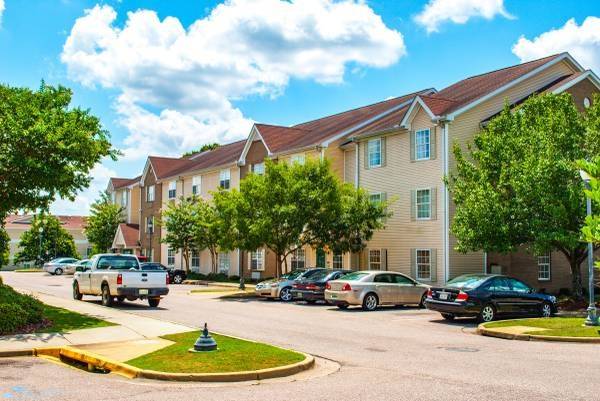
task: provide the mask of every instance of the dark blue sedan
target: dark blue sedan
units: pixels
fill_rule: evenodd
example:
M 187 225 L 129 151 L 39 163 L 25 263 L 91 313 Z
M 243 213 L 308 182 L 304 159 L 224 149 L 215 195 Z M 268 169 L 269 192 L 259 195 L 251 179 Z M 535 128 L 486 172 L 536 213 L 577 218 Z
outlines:
M 518 279 L 501 275 L 483 274 L 471 274 L 459 276 L 451 280 L 443 287 L 437 288 L 433 287 L 429 290 L 425 304 L 428 309 L 440 312 L 446 320 L 452 320 L 456 317 L 476 317 L 482 322 L 488 322 L 500 317 L 509 317 L 532 316 L 550 317 L 557 311 L 556 302 L 556 297 L 546 294 L 539 293 L 529 286 Z

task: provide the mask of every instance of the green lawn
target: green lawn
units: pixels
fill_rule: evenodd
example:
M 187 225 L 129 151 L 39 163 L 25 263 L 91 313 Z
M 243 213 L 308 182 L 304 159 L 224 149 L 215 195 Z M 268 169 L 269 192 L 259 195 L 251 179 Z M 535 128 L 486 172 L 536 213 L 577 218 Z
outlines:
M 42 329 L 37 330 L 38 333 L 52 333 L 56 332 L 61 333 L 67 332 L 73 330 L 112 326 L 115 324 L 90 316 L 81 314 L 64 309 L 43 304 L 43 317 L 53 322 L 52 325 Z
M 584 318 L 553 317 L 555 318 L 539 318 L 501 321 L 484 324 L 485 328 L 497 328 L 515 326 L 527 326 L 537 328 L 544 328 L 547 330 L 541 331 L 538 330 L 524 333 L 529 334 L 552 336 L 592 337 L 600 337 L 600 327 L 590 327 L 584 326 Z
M 265 344 L 252 342 L 219 335 L 211 334 L 218 344 L 218 350 L 204 353 L 191 353 L 187 350 L 192 348 L 200 332 L 188 332 L 179 334 L 169 335 L 162 337 L 175 343 L 165 348 L 128 361 L 130 365 L 143 369 L 176 373 L 217 373 L 256 370 L 287 365 L 299 362 L 306 358 L 302 354 Z

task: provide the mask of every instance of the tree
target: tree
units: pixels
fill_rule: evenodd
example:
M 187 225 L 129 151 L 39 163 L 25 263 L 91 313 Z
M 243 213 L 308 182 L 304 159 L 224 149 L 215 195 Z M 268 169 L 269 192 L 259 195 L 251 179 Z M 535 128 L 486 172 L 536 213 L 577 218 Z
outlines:
M 592 210 L 594 214 L 591 216 L 586 217 L 586 223 L 582 230 L 584 240 L 589 243 L 590 242 L 600 247 L 600 165 L 600 157 L 596 157 L 594 161 L 580 161 L 578 164 L 580 168 L 587 172 L 590 177 L 590 189 L 585 191 L 586 196 L 590 197 L 593 203 L 593 207 Z M 600 261 L 596 261 L 596 266 L 600 268 Z
M 9 213 L 19 210 L 47 209 L 56 196 L 73 200 L 77 192 L 87 187 L 90 181 L 89 172 L 102 158 L 107 156 L 116 159 L 117 152 L 111 149 L 108 132 L 102 128 L 100 121 L 87 110 L 69 107 L 72 96 L 72 91 L 62 86 L 54 87 L 43 83 L 37 91 L 4 85 L 0 85 L 0 200 L 0 221 L 4 221 Z
M 185 263 L 185 270 L 189 273 L 189 262 L 191 250 L 196 249 L 195 236 L 195 225 L 198 224 L 198 216 L 196 215 L 197 207 L 196 209 L 197 198 L 189 198 L 191 199 L 180 198 L 179 203 L 170 203 L 164 211 L 160 225 L 165 228 L 166 232 L 162 242 L 168 244 L 171 249 L 180 249 Z
M 56 217 L 49 215 L 38 215 L 32 221 L 31 228 L 23 233 L 20 239 L 19 246 L 20 250 L 15 256 L 15 262 L 34 261 L 35 259 L 39 263 L 58 257 L 70 257 L 79 258 L 72 235 L 62 227 L 60 222 Z M 42 232 L 39 231 L 42 227 Z
M 86 222 L 85 232 L 89 242 L 93 244 L 93 251 L 96 253 L 102 253 L 110 250 L 114 239 L 115 233 L 119 225 L 125 221 L 123 214 L 124 208 L 113 203 L 110 199 L 110 195 L 105 191 L 96 202 L 93 203 L 90 209 L 91 213 Z
M 0 221 L 0 269 L 9 263 L 9 254 L 10 238 L 4 227 Z
M 195 197 L 192 210 L 194 221 L 192 232 L 195 246 L 197 250 L 207 249 L 211 256 L 211 270 L 214 274 L 218 272 L 218 254 L 220 250 L 228 250 L 221 246 L 228 241 L 224 230 L 228 231 L 229 222 L 221 220 L 220 215 L 213 204 L 203 198 Z
M 186 152 L 181 156 L 184 157 L 184 158 L 190 156 L 207 151 L 213 150 L 219 147 L 221 145 L 217 143 L 208 143 L 210 144 L 205 144 L 200 147 L 199 149 Z
M 590 158 L 596 150 L 587 128 L 593 123 L 578 112 L 569 94 L 548 94 L 529 98 L 514 114 L 508 107 L 477 134 L 465 155 L 458 145 L 453 146 L 458 168 L 450 177 L 452 196 L 457 208 L 451 230 L 458 240 L 457 249 L 461 251 L 512 252 L 522 245 L 537 254 L 555 250 L 560 251 L 569 262 L 572 276 L 572 290 L 575 297 L 581 300 L 583 293 L 580 266 L 586 257 L 586 249 L 580 234 L 585 218 L 585 202 L 581 180 L 575 161 Z

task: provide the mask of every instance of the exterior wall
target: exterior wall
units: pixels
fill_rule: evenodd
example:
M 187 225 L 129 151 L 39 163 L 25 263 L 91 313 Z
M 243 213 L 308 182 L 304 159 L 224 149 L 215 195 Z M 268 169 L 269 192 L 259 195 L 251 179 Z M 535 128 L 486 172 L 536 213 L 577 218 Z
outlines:
M 258 140 L 254 140 L 247 153 L 244 166 L 240 167 L 241 171 L 241 177 L 242 179 L 247 176 L 251 172 L 252 164 L 262 163 L 268 155 L 266 148 L 261 140 L 257 139 Z
M 583 112 L 585 109 L 583 102 L 586 97 L 590 100 L 590 103 L 593 103 L 594 97 L 592 94 L 599 92 L 598 88 L 591 82 L 587 79 L 584 80 L 574 85 L 565 91 L 572 95 L 574 101 L 580 112 Z
M 161 215 L 162 200 L 163 191 L 161 182 L 157 182 L 151 166 L 150 166 L 140 189 L 140 242 L 142 250 L 153 249 L 153 261 L 161 261 L 161 227 L 157 224 Z M 151 237 L 146 231 L 144 223 L 146 219 L 154 216 L 154 231 Z M 155 185 L 155 200 L 151 202 L 146 201 L 146 186 Z
M 128 218 L 126 223 L 133 224 L 140 224 L 140 186 L 136 184 L 129 191 Z

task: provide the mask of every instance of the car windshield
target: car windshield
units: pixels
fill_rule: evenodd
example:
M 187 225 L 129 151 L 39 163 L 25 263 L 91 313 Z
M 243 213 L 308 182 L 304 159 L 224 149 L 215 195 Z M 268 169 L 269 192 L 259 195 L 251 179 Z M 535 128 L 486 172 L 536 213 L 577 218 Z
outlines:
M 304 273 L 306 272 L 302 270 L 296 270 L 289 273 L 284 274 L 280 277 L 283 279 L 286 279 L 293 280 L 297 278 Z
M 353 272 L 346 275 L 345 275 L 341 278 L 342 280 L 355 281 L 359 280 L 363 278 L 369 274 L 370 273 L 362 272 Z
M 464 275 L 455 278 L 447 282 L 446 287 L 461 289 L 465 289 L 469 290 L 477 287 L 489 278 L 487 276 L 475 275 Z
M 83 265 L 87 263 L 88 262 L 87 258 L 86 260 L 82 260 L 75 263 L 75 264 L 79 265 Z
M 115 256 L 101 256 L 99 260 L 97 265 L 99 269 L 105 269 L 120 270 L 139 269 L 139 263 L 135 257 Z
M 326 279 L 329 275 L 333 274 L 333 272 L 326 270 L 322 270 L 324 271 L 318 271 L 311 275 L 309 279 L 317 281 Z M 304 275 L 303 278 L 305 278 Z
M 314 270 L 309 270 L 303 273 L 301 277 L 301 278 L 305 279 L 309 278 L 314 279 L 314 278 L 317 274 L 326 273 L 327 273 L 327 270 L 325 269 L 312 269 Z

